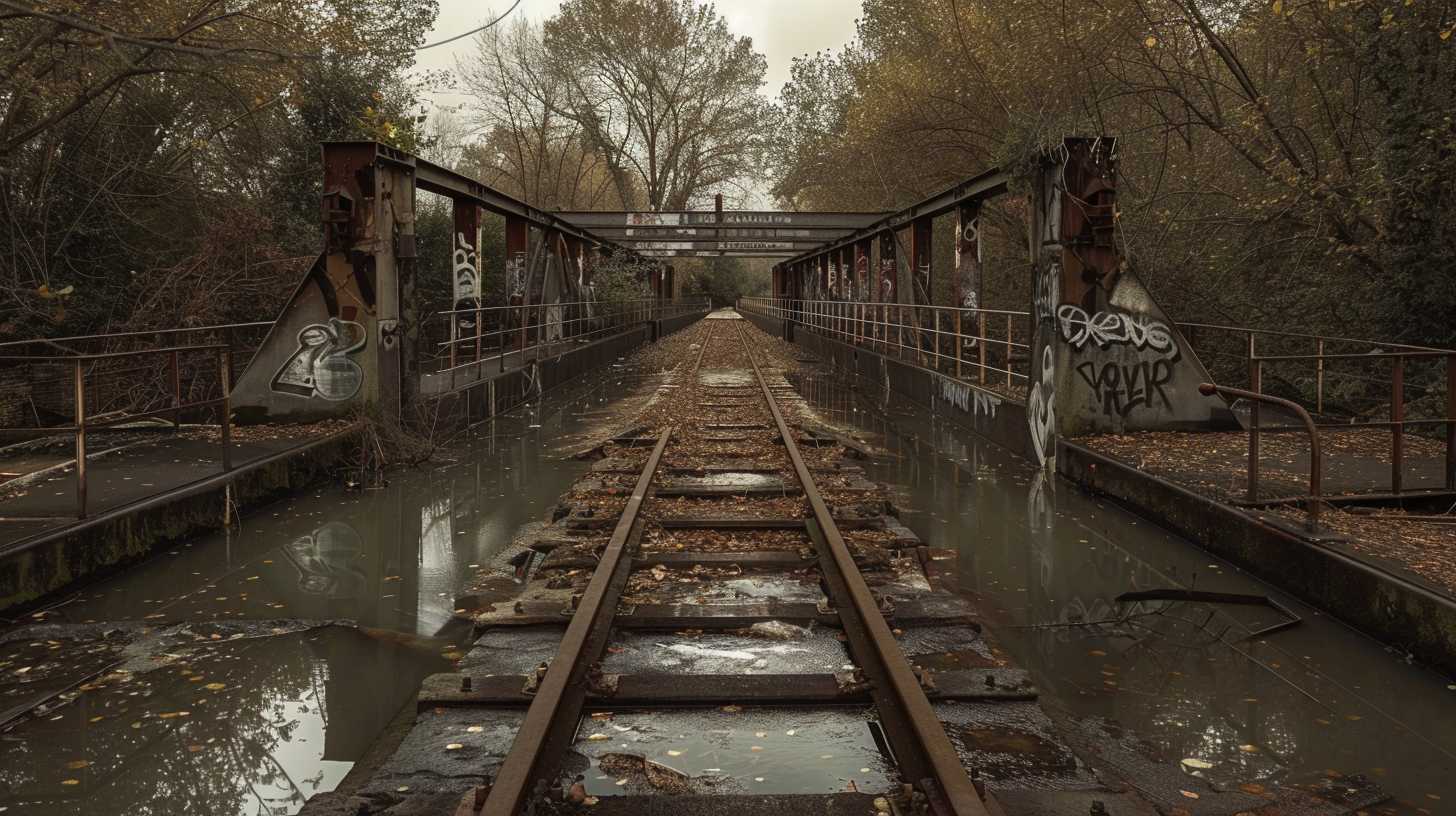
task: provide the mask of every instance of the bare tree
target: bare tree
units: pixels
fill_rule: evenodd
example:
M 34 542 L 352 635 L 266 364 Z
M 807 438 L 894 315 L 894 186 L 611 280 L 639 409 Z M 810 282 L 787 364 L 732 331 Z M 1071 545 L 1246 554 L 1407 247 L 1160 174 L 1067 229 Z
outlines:
M 766 61 L 748 38 L 732 34 L 712 4 L 699 5 L 691 0 L 568 0 L 545 26 L 545 48 L 557 77 L 569 90 L 559 102 L 562 111 L 581 128 L 584 138 L 604 157 L 620 196 L 626 200 L 640 186 L 651 209 L 682 209 L 725 187 L 746 192 L 745 180 L 757 167 L 768 124 L 769 104 L 757 94 L 766 74 Z

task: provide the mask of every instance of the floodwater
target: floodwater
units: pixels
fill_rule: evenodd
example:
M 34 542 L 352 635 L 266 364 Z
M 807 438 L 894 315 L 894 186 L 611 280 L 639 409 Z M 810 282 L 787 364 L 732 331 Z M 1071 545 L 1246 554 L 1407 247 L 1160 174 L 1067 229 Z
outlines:
M 230 532 L 194 540 L 90 587 L 39 618 L 45 629 L 9 630 L 10 642 L 0 642 L 0 711 L 21 710 L 59 691 L 68 693 L 4 727 L 0 740 L 0 813 L 72 814 L 103 803 L 109 812 L 144 814 L 292 814 L 314 793 L 332 790 L 414 695 L 423 676 L 451 669 L 461 633 L 445 630 L 463 584 L 502 551 L 522 525 L 538 521 L 589 464 L 563 456 L 581 435 L 595 428 L 604 407 L 659 379 L 613 367 L 574 389 L 484 424 L 443 452 L 450 460 L 426 469 L 391 473 L 386 488 L 353 492 L 327 488 L 247 514 Z M 93 621 L 131 621 L 111 629 L 86 626 Z
M 572 392 L 501 418 L 446 451 L 456 462 L 392 474 L 393 484 L 375 491 L 318 491 L 250 514 L 231 533 L 198 539 L 88 589 L 44 616 L 50 629 L 0 632 L 0 712 L 64 691 L 65 695 L 0 731 L 0 813 L 69 814 L 100 803 L 123 813 L 295 813 L 309 795 L 334 788 L 432 672 L 448 670 L 460 647 L 446 627 L 456 594 L 478 567 L 496 559 L 522 525 L 538 521 L 588 465 L 561 455 L 611 407 L 659 380 L 616 369 Z M 941 565 L 988 610 L 990 628 L 1017 664 L 1031 672 L 1054 717 L 1144 739 L 1170 760 L 1203 760 L 1208 776 L 1237 783 L 1302 782 L 1330 771 L 1364 774 L 1399 798 L 1401 812 L 1448 812 L 1456 793 L 1456 691 L 1450 682 L 1130 514 L 1079 493 L 996 446 L 873 389 L 859 393 L 835 378 L 815 376 L 799 383 L 813 406 L 839 424 L 857 429 L 889 455 L 867 467 L 870 477 L 895 486 L 902 519 L 932 546 L 946 549 Z M 788 711 L 719 735 L 692 723 L 618 713 L 615 724 L 583 723 L 615 738 L 579 745 L 592 764 L 581 769 L 593 793 L 634 787 L 633 769 L 600 760 L 607 749 L 644 756 L 702 781 L 721 775 L 756 793 L 785 790 L 772 762 L 809 746 L 828 755 L 816 784 L 826 791 L 888 775 L 862 713 L 816 723 Z M 1281 620 L 1276 609 L 1151 605 L 1126 616 L 1113 599 L 1122 592 L 1169 587 L 1268 594 L 1303 618 L 1294 628 L 1246 640 L 1244 633 Z M 655 644 L 641 642 L 627 651 L 653 661 Z M 686 663 L 722 658 L 716 652 L 672 656 Z M 96 629 L 86 621 L 124 621 L 128 626 Z M 742 644 L 713 644 L 723 654 L 743 651 Z
M 1399 650 L 1387 648 L 1178 537 L 1040 471 L 994 444 L 862 382 L 855 389 L 836 377 L 814 375 L 796 383 L 821 415 L 857 431 L 889 454 L 866 468 L 869 478 L 893 485 L 902 520 L 933 547 L 945 549 L 940 565 L 993 616 L 988 627 L 1015 661 L 1034 675 L 1044 706 L 1056 715 L 1115 734 L 1134 733 L 1172 763 L 1188 758 L 1209 763 L 1205 776 L 1232 784 L 1300 783 L 1334 772 L 1364 775 L 1396 798 L 1374 812 L 1449 813 L 1456 803 L 1456 681 L 1407 662 Z M 1253 639 L 1248 633 L 1287 619 L 1274 608 L 1179 603 L 1120 608 L 1114 598 L 1127 591 L 1184 588 L 1270 596 L 1302 619 L 1294 627 Z

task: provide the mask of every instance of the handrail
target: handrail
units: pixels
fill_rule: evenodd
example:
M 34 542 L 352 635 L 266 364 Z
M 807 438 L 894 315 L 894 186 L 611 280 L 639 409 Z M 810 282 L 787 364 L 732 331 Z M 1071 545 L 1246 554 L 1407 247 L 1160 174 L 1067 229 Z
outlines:
M 1235 326 L 1194 322 L 1173 321 L 1174 328 L 1187 328 L 1204 329 L 1244 334 L 1254 334 L 1343 343 L 1357 343 L 1387 347 L 1395 349 L 1405 349 L 1413 351 L 1450 351 L 1431 347 L 1391 342 L 1384 342 L 1363 338 L 1353 338 L 1292 332 L 1243 326 Z
M 1248 493 L 1250 502 L 1257 502 L 1259 442 L 1258 437 L 1260 433 L 1258 403 L 1271 404 L 1294 412 L 1304 424 L 1310 438 L 1310 493 L 1308 499 L 1308 529 L 1313 532 L 1317 529 L 1320 505 L 1322 468 L 1318 431 L 1310 414 L 1301 406 L 1291 400 L 1238 388 L 1204 382 L 1198 386 L 1200 393 L 1206 396 L 1218 395 L 1248 399 L 1256 403 L 1251 408 L 1249 431 Z
M 230 324 L 220 324 L 201 327 L 181 327 L 84 335 L 77 335 L 53 338 L 38 338 L 0 342 L 0 349 L 19 346 L 38 344 L 56 344 L 68 342 L 151 336 L 165 334 L 198 333 L 272 326 L 275 320 Z
M 967 367 L 974 369 L 980 385 L 990 385 L 989 373 L 1009 389 L 1029 383 L 1029 375 L 1013 368 L 1014 357 L 1027 358 L 1031 349 L 1029 311 L 866 301 L 749 297 L 739 299 L 743 308 L 788 321 L 854 346 L 861 346 L 916 360 L 919 364 L 963 378 Z M 995 347 L 999 362 L 988 355 L 988 347 Z
M 85 520 L 87 513 L 88 481 L 87 466 L 87 432 L 91 429 L 115 425 L 143 418 L 172 414 L 174 429 L 180 429 L 182 412 L 190 409 L 217 406 L 219 413 L 219 442 L 221 449 L 221 464 L 224 474 L 232 469 L 231 452 L 231 347 L 226 344 L 200 344 L 153 349 L 55 357 L 0 357 L 0 362 L 69 362 L 72 369 L 73 424 L 40 428 L 0 428 L 0 435 L 48 433 L 70 433 L 74 436 L 76 479 L 76 518 Z M 86 414 L 86 363 L 98 360 L 163 355 L 171 357 L 173 393 L 171 406 L 160 409 L 123 414 L 106 420 L 88 421 Z M 182 403 L 178 373 L 178 359 L 182 352 L 216 352 L 219 366 L 220 397 Z

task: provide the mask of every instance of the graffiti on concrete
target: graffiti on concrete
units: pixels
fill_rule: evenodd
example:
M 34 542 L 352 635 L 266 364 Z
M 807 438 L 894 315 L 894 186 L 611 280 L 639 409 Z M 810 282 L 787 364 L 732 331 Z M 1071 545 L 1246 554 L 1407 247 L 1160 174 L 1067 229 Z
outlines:
M 1033 445 L 1039 461 L 1044 466 L 1053 452 L 1055 436 L 1055 412 L 1054 353 L 1052 343 L 1043 344 L 1036 376 L 1029 393 L 1027 405 L 1029 427 Z
M 507 263 L 507 277 L 509 288 L 509 297 L 514 298 L 524 298 L 527 267 L 527 255 L 525 251 L 516 251 Z
M 983 416 L 994 419 L 1003 400 L 994 395 L 948 377 L 940 376 L 940 398 L 975 417 Z
M 1140 351 L 1150 351 L 1169 359 L 1177 359 L 1179 350 L 1174 335 L 1166 324 L 1145 316 L 1111 311 L 1102 311 L 1090 316 L 1080 307 L 1074 304 L 1062 304 L 1058 309 L 1058 320 L 1063 338 L 1075 349 L 1081 351 L 1090 341 L 1103 350 L 1113 346 L 1127 346 Z
M 1142 408 L 1157 410 L 1170 409 L 1172 404 L 1166 389 L 1174 378 L 1174 364 L 1181 355 L 1175 333 L 1164 323 L 1149 316 L 1117 311 L 1101 311 L 1091 315 L 1076 304 L 1061 304 L 1057 314 L 1061 336 L 1073 350 L 1091 357 L 1076 364 L 1075 371 L 1092 391 L 1104 415 L 1125 418 L 1135 409 Z
M 302 328 L 297 337 L 298 347 L 271 379 L 271 391 L 306 398 L 317 398 L 329 401 L 343 401 L 354 397 L 360 389 L 364 376 L 363 368 L 350 356 L 364 348 L 367 342 L 366 330 L 361 324 L 330 317 L 327 323 L 315 323 Z
M 897 268 L 896 260 L 892 257 L 881 259 L 881 286 L 880 299 L 884 302 L 891 302 L 895 300 Z
M 828 265 L 828 289 L 831 296 L 837 295 L 839 287 L 839 268 L 837 263 L 831 260 Z
M 477 251 L 463 232 L 457 232 L 455 248 L 453 254 L 453 310 L 477 309 L 480 305 L 481 291 Z M 474 330 L 477 316 L 473 314 L 457 315 L 457 324 L 461 330 Z
M 1116 361 L 1083 361 L 1076 366 L 1077 373 L 1097 396 L 1103 412 L 1110 416 L 1127 417 L 1134 409 L 1142 407 L 1157 409 L 1171 408 L 1172 404 L 1165 390 L 1174 375 L 1173 362 L 1167 358 L 1124 363 Z
M 1033 301 L 1036 313 L 1033 317 L 1037 320 L 1048 319 L 1053 317 L 1055 307 L 1058 300 L 1058 293 L 1060 286 L 1061 268 L 1058 262 L 1052 261 L 1044 267 L 1034 281 L 1033 292 Z
M 854 293 L 856 299 L 862 301 L 868 300 L 870 258 L 867 254 L 860 254 L 855 261 L 855 270 Z

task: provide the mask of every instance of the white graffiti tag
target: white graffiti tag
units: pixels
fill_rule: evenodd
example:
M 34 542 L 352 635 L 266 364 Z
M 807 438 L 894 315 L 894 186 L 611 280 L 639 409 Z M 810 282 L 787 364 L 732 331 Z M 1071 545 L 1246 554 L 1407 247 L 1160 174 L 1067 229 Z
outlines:
M 272 377 L 271 388 L 274 392 L 309 398 L 318 398 L 329 401 L 344 401 L 356 395 L 362 384 L 364 373 L 362 367 L 348 356 L 365 347 L 367 337 L 364 327 L 359 323 L 332 318 L 325 324 L 311 324 L 303 328 L 297 336 L 298 348 Z
M 1053 349 L 1051 344 L 1046 344 L 1043 348 L 1038 381 L 1033 384 L 1028 397 L 1027 409 L 1029 428 L 1032 441 L 1039 462 L 1045 465 L 1053 452 L 1055 421 L 1054 398 L 1055 394 Z
M 1003 400 L 993 395 L 943 375 L 940 379 L 940 394 L 941 398 L 973 416 L 984 416 L 994 419 Z
M 456 244 L 453 254 L 453 279 L 454 311 L 479 308 L 480 284 L 478 269 L 478 258 L 476 250 L 469 242 L 465 233 L 457 231 Z M 473 329 L 475 324 L 475 314 L 457 315 L 457 324 L 460 329 L 465 330 Z
M 1148 350 L 1167 358 L 1177 358 L 1179 350 L 1172 331 L 1163 323 L 1144 316 L 1120 312 L 1102 311 L 1090 316 L 1076 304 L 1062 304 L 1058 309 L 1057 315 L 1062 335 L 1073 348 L 1080 350 L 1090 341 L 1103 350 L 1113 345 L 1127 345 L 1139 350 Z

